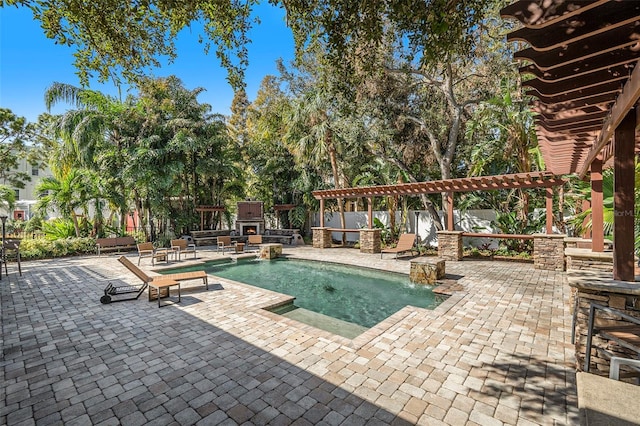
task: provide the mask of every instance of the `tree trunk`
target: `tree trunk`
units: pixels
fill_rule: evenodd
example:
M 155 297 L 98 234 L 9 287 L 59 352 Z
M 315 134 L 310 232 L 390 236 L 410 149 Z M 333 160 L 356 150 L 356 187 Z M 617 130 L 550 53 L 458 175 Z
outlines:
M 75 231 L 76 235 L 76 237 L 80 238 L 80 230 L 78 220 L 75 212 L 73 208 L 71 210 L 71 216 Z
M 332 132 L 328 130 L 326 137 L 326 141 L 331 164 L 332 172 L 334 179 L 334 187 L 337 189 L 341 189 L 340 176 L 338 169 L 336 150 L 332 140 Z M 343 199 L 339 198 L 337 200 L 341 226 L 342 230 L 346 228 L 346 222 L 344 208 Z M 343 231 L 341 239 L 343 247 L 346 243 L 346 235 Z

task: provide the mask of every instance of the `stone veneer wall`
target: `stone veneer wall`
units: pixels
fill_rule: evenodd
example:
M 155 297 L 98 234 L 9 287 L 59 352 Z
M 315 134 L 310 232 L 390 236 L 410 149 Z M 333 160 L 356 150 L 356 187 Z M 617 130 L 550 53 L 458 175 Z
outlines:
M 609 274 L 593 273 L 580 271 L 568 274 L 569 284 L 572 288 L 572 308 L 576 297 L 578 301 L 575 328 L 575 349 L 576 367 L 579 372 L 584 370 L 589 310 L 591 302 L 622 311 L 626 314 L 640 319 L 640 283 L 631 283 L 612 280 Z M 599 352 L 598 348 L 607 350 L 612 356 L 619 356 L 627 358 L 637 358 L 638 354 L 602 338 L 594 334 L 592 341 L 590 372 L 597 374 L 608 376 L 610 361 Z M 603 326 L 612 326 L 630 324 L 600 310 L 596 310 L 596 325 Z
M 437 231 L 438 239 L 438 258 L 457 261 L 462 259 L 463 255 L 463 246 L 462 231 Z
M 608 272 L 613 273 L 613 252 L 593 252 L 589 249 L 569 248 L 569 247 L 565 249 L 566 265 L 566 270 L 584 270 Z
M 445 260 L 438 258 L 421 258 L 410 261 L 410 281 L 415 283 L 433 285 L 437 284 L 437 280 L 443 278 L 446 272 L 445 267 Z
M 325 227 L 312 227 L 313 239 L 313 248 L 330 248 L 332 245 L 332 234 L 329 228 Z
M 275 259 L 281 256 L 283 248 L 282 244 L 278 243 L 271 243 L 269 244 L 264 244 L 260 245 L 260 258 L 269 260 L 271 259 Z
M 565 270 L 564 247 L 564 240 L 567 235 L 561 234 L 534 234 L 534 249 L 533 253 L 534 261 L 534 267 L 537 269 L 563 271 Z
M 360 252 L 365 253 L 381 253 L 381 229 L 360 229 L 359 237 L 360 247 Z

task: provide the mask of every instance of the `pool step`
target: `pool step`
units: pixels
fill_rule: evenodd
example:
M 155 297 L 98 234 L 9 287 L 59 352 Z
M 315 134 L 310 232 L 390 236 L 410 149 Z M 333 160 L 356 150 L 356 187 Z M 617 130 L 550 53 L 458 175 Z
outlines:
M 270 311 L 283 316 L 334 334 L 351 339 L 356 337 L 368 330 L 368 328 L 352 323 L 331 317 L 302 308 L 297 307 L 292 304 L 286 304 Z

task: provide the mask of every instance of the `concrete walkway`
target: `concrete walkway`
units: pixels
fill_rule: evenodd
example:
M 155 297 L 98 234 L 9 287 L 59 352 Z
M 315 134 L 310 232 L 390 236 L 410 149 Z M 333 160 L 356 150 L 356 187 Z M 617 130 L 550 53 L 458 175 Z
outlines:
M 568 287 L 563 273 L 536 270 L 529 264 L 481 261 L 447 262 L 447 279 L 463 288 L 433 311 L 408 306 L 352 341 L 260 309 L 288 298 L 276 293 L 212 277 L 209 292 L 199 285 L 182 290 L 182 303 L 160 309 L 143 294 L 138 300 L 107 305 L 98 302 L 106 283 L 136 283 L 135 277 L 118 264 L 116 255 L 24 262 L 22 278 L 14 270 L 0 282 L 2 337 L 0 424 L 16 425 L 43 424 L 88 425 L 194 424 L 355 425 L 364 424 L 487 425 L 577 424 L 578 418 Z M 352 249 L 315 250 L 307 247 L 284 249 L 288 256 L 354 264 L 408 273 L 409 262 L 362 254 Z M 197 260 L 221 256 L 212 251 L 199 250 Z

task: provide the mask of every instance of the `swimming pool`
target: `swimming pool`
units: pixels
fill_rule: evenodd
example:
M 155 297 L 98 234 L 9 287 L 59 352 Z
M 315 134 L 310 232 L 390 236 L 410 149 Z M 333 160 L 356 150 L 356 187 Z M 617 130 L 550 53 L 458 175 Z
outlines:
M 172 272 L 203 269 L 210 274 L 295 297 L 294 306 L 368 328 L 372 327 L 407 305 L 430 309 L 434 309 L 440 302 L 428 286 L 412 284 L 406 275 L 350 266 L 312 261 L 279 258 L 274 260 L 239 260 L 233 263 L 207 262 L 187 268 L 174 269 L 165 272 Z M 282 313 L 290 311 L 285 308 Z

